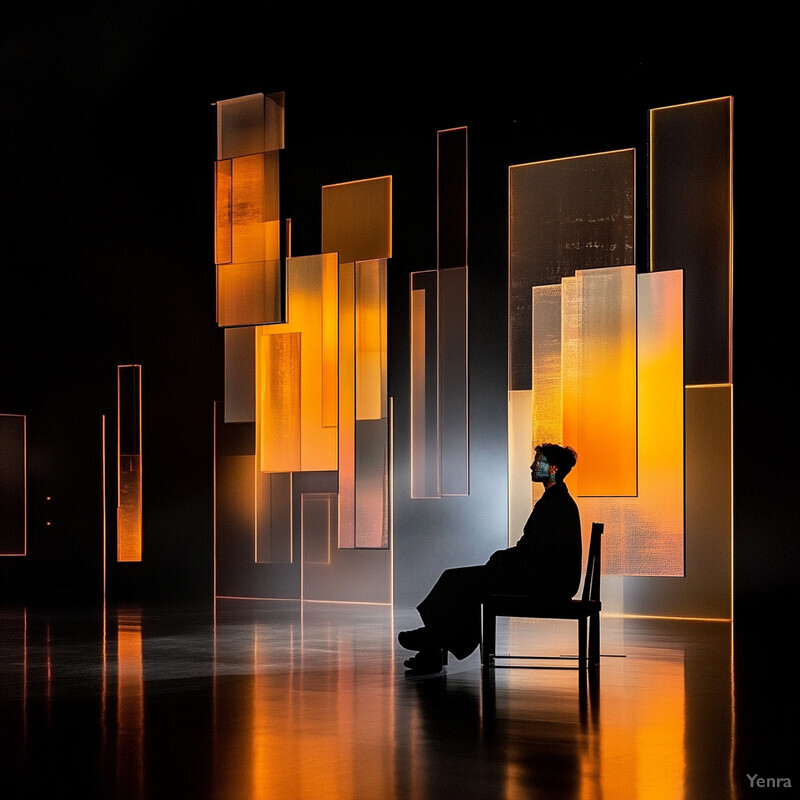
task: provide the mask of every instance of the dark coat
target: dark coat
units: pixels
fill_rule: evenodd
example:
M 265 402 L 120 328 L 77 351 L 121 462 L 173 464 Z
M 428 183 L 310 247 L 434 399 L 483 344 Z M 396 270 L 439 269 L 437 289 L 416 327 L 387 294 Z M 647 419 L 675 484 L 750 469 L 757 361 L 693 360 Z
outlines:
M 460 659 L 465 658 L 480 644 L 481 603 L 484 596 L 493 593 L 513 593 L 535 594 L 554 599 L 569 599 L 575 595 L 580 585 L 582 552 L 580 515 L 577 506 L 564 483 L 557 483 L 548 489 L 536 503 L 516 545 L 494 553 L 485 565 L 449 569 L 444 572 L 418 609 L 425 626 L 442 646 Z

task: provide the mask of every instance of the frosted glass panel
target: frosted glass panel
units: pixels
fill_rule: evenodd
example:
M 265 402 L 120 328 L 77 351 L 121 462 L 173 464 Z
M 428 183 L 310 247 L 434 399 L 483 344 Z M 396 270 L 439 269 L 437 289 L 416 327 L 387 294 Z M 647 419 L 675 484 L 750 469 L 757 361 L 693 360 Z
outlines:
M 532 324 L 533 330 L 532 353 L 533 370 L 532 375 L 533 386 L 532 401 L 532 437 L 529 454 L 533 456 L 533 448 L 539 443 L 568 441 L 563 432 L 564 423 L 562 397 L 562 294 L 560 285 L 534 287 L 532 291 Z
M 437 154 L 438 158 L 437 171 L 437 222 L 438 226 L 437 239 L 438 248 L 437 265 L 440 269 L 465 267 L 467 263 L 467 230 L 468 226 L 467 207 L 467 127 L 437 132 Z
M 725 97 L 701 102 L 651 110 L 651 267 L 655 270 L 683 269 L 686 291 L 686 384 L 726 383 L 731 381 L 732 230 L 732 97 Z
M 257 496 L 256 501 L 256 542 L 255 561 L 262 563 L 287 564 L 292 562 L 292 474 L 284 473 L 265 474 L 261 473 L 256 475 Z
M 468 393 L 467 324 L 467 267 L 439 270 L 439 387 L 441 470 L 440 486 L 443 495 L 466 495 L 469 491 Z
M 224 368 L 225 382 L 225 391 L 224 412 L 225 422 L 255 422 L 255 374 L 256 362 L 255 329 L 251 327 L 225 329 L 225 364 Z
M 216 264 L 230 263 L 233 257 L 232 204 L 232 160 L 224 160 L 216 163 L 215 172 L 215 260 Z
M 322 187 L 322 248 L 324 252 L 339 252 L 340 262 L 361 261 L 390 258 L 392 245 L 391 206 L 392 176 L 364 180 L 326 186 Z
M 279 164 L 277 151 L 238 158 L 232 161 L 232 260 L 237 263 L 280 259 L 279 182 Z
M 0 555 L 25 555 L 26 551 L 26 418 L 22 415 L 0 414 Z
M 509 293 L 510 390 L 531 388 L 531 287 L 535 285 L 556 285 L 562 278 L 574 275 L 576 270 L 635 264 L 634 241 L 634 150 L 624 150 L 557 160 L 512 166 L 509 173 L 510 210 Z
M 119 562 L 142 561 L 142 460 L 141 403 L 141 366 L 137 365 L 118 366 L 118 424 L 117 451 L 118 473 L 117 534 L 117 558 Z
M 282 148 L 284 144 L 284 92 L 266 95 L 259 93 L 217 102 L 217 140 L 218 158 L 223 159 Z
M 337 498 L 335 494 L 325 493 L 304 493 L 301 497 L 301 517 L 303 552 L 303 563 L 308 564 L 330 564 L 330 548 L 331 532 L 335 525 L 335 513 Z
M 239 264 L 222 264 L 217 267 L 217 321 L 220 326 L 227 327 L 273 323 L 282 321 L 282 294 L 281 267 L 279 261 Z
M 356 420 L 385 418 L 387 414 L 387 359 L 386 336 L 387 327 L 386 310 L 386 260 L 358 262 L 356 268 Z

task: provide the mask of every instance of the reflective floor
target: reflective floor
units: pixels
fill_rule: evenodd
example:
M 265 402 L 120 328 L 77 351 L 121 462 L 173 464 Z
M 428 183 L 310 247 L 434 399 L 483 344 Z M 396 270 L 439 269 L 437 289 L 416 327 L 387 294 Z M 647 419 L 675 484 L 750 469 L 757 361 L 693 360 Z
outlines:
M 748 763 L 737 738 L 729 623 L 603 618 L 601 677 L 587 685 L 573 669 L 500 668 L 484 676 L 476 654 L 461 662 L 452 660 L 443 676 L 410 679 L 404 672 L 395 631 L 418 624 L 416 613 L 369 605 L 221 600 L 208 611 L 119 609 L 54 612 L 19 607 L 0 609 L 0 772 L 0 797 L 159 798 L 390 800 L 394 798 L 461 798 L 465 799 L 570 798 L 729 798 L 749 793 Z M 562 655 L 575 653 L 575 622 L 499 621 L 498 652 Z M 573 665 L 567 661 L 522 661 L 521 665 Z

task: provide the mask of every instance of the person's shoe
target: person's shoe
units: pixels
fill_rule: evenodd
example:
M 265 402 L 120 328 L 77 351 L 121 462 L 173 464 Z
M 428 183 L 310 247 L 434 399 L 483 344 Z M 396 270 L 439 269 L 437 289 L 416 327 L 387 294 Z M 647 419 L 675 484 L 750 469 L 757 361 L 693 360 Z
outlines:
M 428 675 L 440 673 L 443 669 L 443 660 L 442 651 L 439 649 L 420 651 L 417 655 L 406 660 L 404 664 L 409 675 Z
M 431 646 L 429 631 L 424 627 L 412 630 L 399 632 L 397 638 L 400 645 L 405 649 L 417 651 L 423 650 Z

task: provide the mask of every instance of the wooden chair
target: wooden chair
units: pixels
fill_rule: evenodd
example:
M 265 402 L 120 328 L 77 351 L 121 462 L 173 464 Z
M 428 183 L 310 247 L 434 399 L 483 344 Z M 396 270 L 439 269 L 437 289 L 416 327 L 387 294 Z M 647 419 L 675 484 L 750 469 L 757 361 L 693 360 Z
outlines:
M 564 601 L 551 601 L 528 595 L 491 594 L 483 602 L 481 657 L 484 668 L 495 667 L 496 652 L 496 617 L 514 617 L 556 619 L 573 619 L 578 621 L 578 668 L 585 672 L 587 665 L 593 669 L 599 668 L 600 653 L 599 646 L 600 632 L 599 628 L 600 618 L 601 537 L 604 529 L 604 523 L 593 522 L 592 526 L 585 578 L 581 598 Z M 525 656 L 509 656 L 502 658 L 524 658 Z

